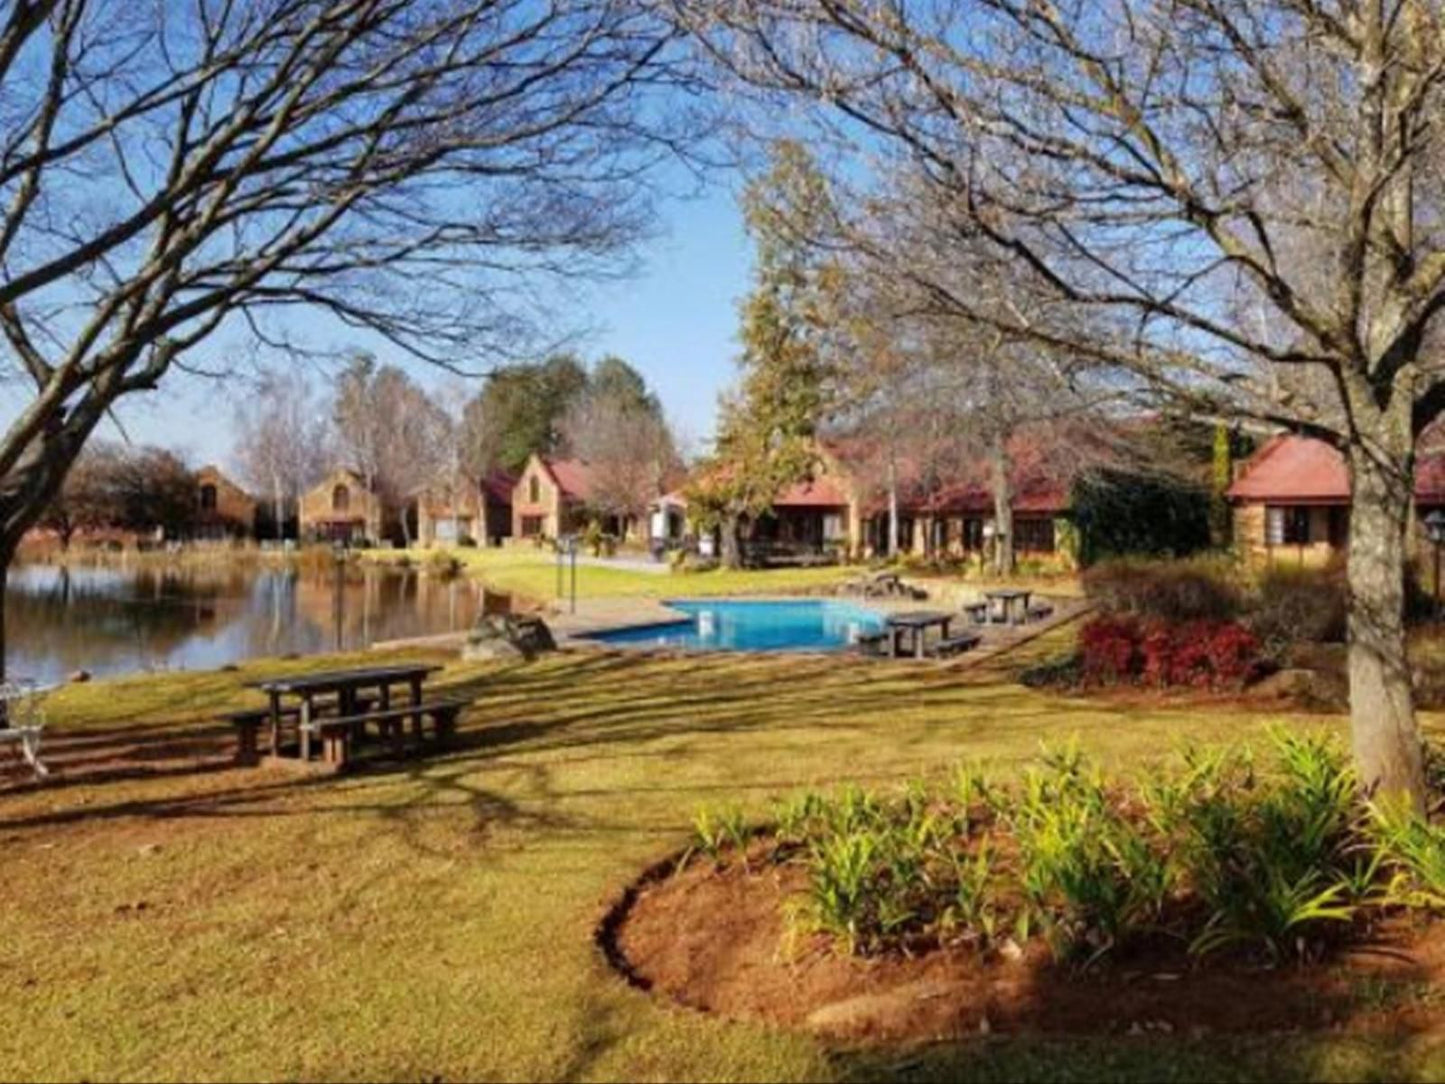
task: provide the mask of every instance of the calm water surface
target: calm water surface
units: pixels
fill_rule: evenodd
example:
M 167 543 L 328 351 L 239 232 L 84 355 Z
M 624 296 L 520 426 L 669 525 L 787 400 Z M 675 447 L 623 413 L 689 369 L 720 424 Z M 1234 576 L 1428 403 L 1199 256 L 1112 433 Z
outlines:
M 376 641 L 467 629 L 482 610 L 505 608 L 505 598 L 484 594 L 479 584 L 464 578 L 445 580 L 411 571 L 365 566 L 346 567 L 342 578 L 329 571 L 307 572 L 280 566 L 174 569 L 35 565 L 13 567 L 5 590 L 8 674 L 49 683 L 82 669 L 99 676 L 148 671 L 213 668 L 248 658 L 362 648 Z

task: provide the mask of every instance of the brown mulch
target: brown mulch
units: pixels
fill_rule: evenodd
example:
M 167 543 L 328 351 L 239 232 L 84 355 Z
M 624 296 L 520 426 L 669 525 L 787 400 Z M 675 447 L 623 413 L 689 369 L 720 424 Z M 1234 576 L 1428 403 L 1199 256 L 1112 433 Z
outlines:
M 799 1028 L 850 1041 L 937 1039 L 992 1033 L 1135 1034 L 1287 1033 L 1301 1031 L 1429 1032 L 1445 1024 L 1445 925 L 1393 920 L 1377 930 L 1371 943 L 1354 947 L 1325 962 L 1271 966 L 1240 960 L 1197 963 L 1172 942 L 1085 970 L 1056 966 L 1037 940 L 1020 953 L 982 952 L 970 944 L 867 959 L 842 957 L 820 938 L 788 939 L 786 902 L 802 885 L 802 870 L 756 863 L 746 872 L 739 864 L 719 871 L 701 861 L 678 874 L 666 875 L 659 866 L 627 893 L 598 930 L 602 949 L 631 982 L 673 1002 L 703 1012 Z

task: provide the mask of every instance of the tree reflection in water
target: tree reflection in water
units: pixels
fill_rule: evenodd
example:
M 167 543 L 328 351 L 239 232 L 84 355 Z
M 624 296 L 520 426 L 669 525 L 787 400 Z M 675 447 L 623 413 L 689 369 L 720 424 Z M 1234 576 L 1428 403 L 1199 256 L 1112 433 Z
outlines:
M 11 674 L 52 682 L 82 668 L 97 676 L 149 670 L 211 668 L 253 657 L 361 648 L 375 641 L 467 629 L 484 606 L 482 587 L 464 578 L 440 579 L 411 571 L 348 563 L 339 577 L 333 570 L 302 571 L 291 568 L 224 567 L 189 570 L 42 565 L 20 565 L 11 571 L 5 608 Z

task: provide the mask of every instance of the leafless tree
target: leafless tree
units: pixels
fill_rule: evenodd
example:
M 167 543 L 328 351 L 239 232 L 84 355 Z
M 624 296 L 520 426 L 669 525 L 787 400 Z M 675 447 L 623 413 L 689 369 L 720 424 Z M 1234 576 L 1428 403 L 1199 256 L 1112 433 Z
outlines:
M 649 503 L 662 494 L 667 479 L 676 473 L 680 461 L 672 434 L 660 411 L 632 396 L 606 392 L 586 395 L 569 410 L 562 423 L 563 441 L 568 453 L 587 462 L 592 472 L 592 501 L 598 511 L 623 518 L 645 517 Z
M 383 370 L 376 384 L 379 411 L 386 417 L 380 445 L 380 490 L 387 503 L 399 510 L 403 536 L 408 547 L 412 540 L 408 509 L 425 491 L 447 477 L 454 462 L 451 452 L 450 417 L 418 385 L 392 370 Z M 397 374 L 397 379 L 383 379 L 389 374 Z
M 415 354 L 460 368 L 519 341 L 537 274 L 610 272 L 648 219 L 641 173 L 656 156 L 678 150 L 686 111 L 655 106 L 674 77 L 675 31 L 631 0 L 174 0 L 164 3 L 117 3 L 110 0 L 19 0 L 0 8 L 0 323 L 12 376 L 33 393 L 0 438 L 0 569 L 51 498 L 86 439 L 118 399 L 152 390 L 227 325 L 272 342 L 287 337 L 273 315 L 305 308 L 309 319 L 364 328 Z
M 1152 390 L 1213 414 L 1248 413 L 1325 439 L 1341 449 L 1350 467 L 1353 512 L 1349 545 L 1351 717 L 1357 766 L 1367 786 L 1423 802 L 1422 756 L 1412 699 L 1403 617 L 1403 577 L 1416 439 L 1445 406 L 1445 374 L 1436 347 L 1438 317 L 1445 304 L 1445 227 L 1441 124 L 1445 53 L 1440 6 L 1430 0 L 1302 3 L 1295 0 L 1108 0 L 1062 5 L 1046 0 L 737 0 L 712 4 L 677 0 L 672 7 L 718 65 L 753 89 L 810 96 L 827 134 L 914 180 L 946 242 L 985 242 L 1011 257 L 1057 298 L 1104 315 L 1061 344 L 1143 380 Z M 1053 332 L 981 308 L 943 283 L 919 276 L 941 309 L 1051 344 Z
M 446 472 L 448 454 L 447 416 L 403 370 L 393 365 L 378 366 L 370 355 L 360 355 L 337 378 L 332 411 L 340 460 L 360 476 L 366 489 L 381 498 L 380 507 L 397 510 L 405 541 L 411 543 L 407 508 L 423 489 L 436 483 Z M 384 525 L 378 522 L 367 525 L 371 537 L 378 537 Z
M 243 396 L 236 410 L 234 459 L 246 484 L 269 499 L 276 538 L 280 538 L 301 494 L 321 479 L 333 458 L 331 422 L 309 379 L 300 371 L 277 370 L 261 372 L 254 390 Z

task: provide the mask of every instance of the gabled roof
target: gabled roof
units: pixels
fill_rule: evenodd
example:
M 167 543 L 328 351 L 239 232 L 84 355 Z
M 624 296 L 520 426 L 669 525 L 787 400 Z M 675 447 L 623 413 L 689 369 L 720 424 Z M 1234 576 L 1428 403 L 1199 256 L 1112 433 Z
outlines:
M 496 469 L 491 472 L 481 479 L 481 486 L 491 500 L 503 504 L 511 504 L 515 487 L 520 476 L 504 469 Z
M 1320 439 L 1282 433 L 1267 441 L 1247 463 L 1227 492 L 1229 498 L 1236 501 L 1308 504 L 1347 504 L 1351 500 L 1348 471 L 1342 452 Z M 1415 499 L 1420 504 L 1445 504 L 1445 452 L 1420 452 L 1416 462 Z
M 1321 440 L 1290 434 L 1280 434 L 1267 441 L 1251 458 L 1226 493 L 1230 499 L 1242 501 L 1289 501 L 1303 503 L 1347 503 L 1350 498 L 1348 471 L 1342 455 L 1337 449 Z
M 538 455 L 538 461 L 551 479 L 557 486 L 563 497 L 585 502 L 591 498 L 593 489 L 592 469 L 586 461 L 578 459 L 551 459 Z
M 794 483 L 783 490 L 772 502 L 774 508 L 821 508 L 846 506 L 849 502 L 847 496 L 833 479 L 823 476 Z
M 916 457 L 901 456 L 895 461 L 900 510 L 910 514 L 935 513 L 993 515 L 992 464 L 981 457 L 970 462 L 938 466 L 930 473 Z M 1011 503 L 1014 513 L 1051 514 L 1064 513 L 1071 507 L 1071 486 L 1079 465 L 1072 450 L 1021 433 L 1009 441 Z M 883 486 L 875 482 L 864 506 L 866 513 L 875 514 L 887 509 L 888 499 Z M 860 444 L 849 451 L 850 457 L 857 456 L 864 447 Z

